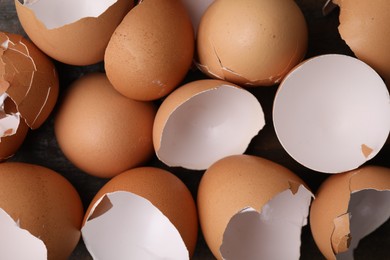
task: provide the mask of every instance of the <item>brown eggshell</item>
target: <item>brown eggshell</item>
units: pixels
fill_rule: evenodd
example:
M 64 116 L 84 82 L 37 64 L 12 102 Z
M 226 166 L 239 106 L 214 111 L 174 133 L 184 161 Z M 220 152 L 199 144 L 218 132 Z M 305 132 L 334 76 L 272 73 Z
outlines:
M 33 42 L 45 53 L 55 59 L 64 63 L 75 65 L 87 65 L 96 63 L 103 60 L 105 49 L 114 30 L 124 17 L 134 5 L 134 1 L 123 0 L 119 0 L 108 8 L 104 13 L 97 17 L 86 17 L 71 23 L 55 28 L 48 29 L 45 25 L 28 6 L 22 4 L 19 0 L 15 0 L 15 3 L 18 16 L 23 28 Z M 80 2 L 80 6 L 75 6 L 78 10 L 82 7 Z M 63 10 L 57 10 L 59 12 L 63 12 Z M 58 18 L 63 15 L 58 14 Z
M 71 184 L 63 177 L 57 173 L 47 168 L 41 166 L 22 163 L 6 162 L 0 165 L 0 208 L 10 215 L 14 221 L 19 223 L 20 228 L 28 230 L 31 234 L 40 239 L 44 242 L 48 251 L 48 259 L 59 260 L 64 260 L 68 258 L 76 246 L 80 238 L 80 231 L 83 215 L 83 210 L 81 201 L 77 192 Z M 22 251 L 23 245 L 19 245 Z
M 63 99 L 55 119 L 55 132 L 60 148 L 68 159 L 83 171 L 96 176 L 108 178 L 141 164 L 148 160 L 153 155 L 152 130 L 156 109 L 152 103 L 132 100 L 123 96 L 116 91 L 103 73 L 94 73 L 82 77 L 73 83 Z
M 226 1 L 215 1 L 204 13 L 200 22 L 197 37 L 197 51 L 199 58 L 198 67 L 208 75 L 214 78 L 223 79 L 240 85 L 253 86 L 267 86 L 276 84 L 297 64 L 302 60 L 306 52 L 308 37 L 307 27 L 304 16 L 294 0 L 250 0 L 240 1 L 228 0 Z
M 377 166 L 364 166 L 355 170 L 328 177 L 320 187 L 312 204 L 310 212 L 310 224 L 314 240 L 324 256 L 328 259 L 336 259 L 336 254 L 346 251 L 349 247 L 351 242 L 354 238 L 350 232 L 350 220 L 349 205 L 352 193 L 360 191 L 373 189 L 379 191 L 390 191 L 390 170 L 386 168 Z M 354 217 L 352 214 L 352 222 Z
M 300 185 L 305 185 L 301 179 L 293 173 L 284 167 L 273 162 L 262 158 L 250 155 L 232 155 L 224 158 L 218 161 L 208 168 L 202 178 L 199 187 L 197 201 L 199 216 L 202 232 L 209 247 L 216 258 L 223 259 L 220 250 L 223 240 L 223 236 L 229 222 L 234 215 L 246 208 L 250 207 L 259 211 L 274 197 L 284 191 L 289 190 L 293 193 L 296 193 Z
M 384 78 L 387 84 L 389 84 L 390 78 L 390 52 L 388 51 L 390 47 L 390 28 L 388 25 L 390 22 L 390 16 L 388 15 L 390 11 L 390 6 L 387 0 L 362 1 L 344 0 L 333 0 L 333 3 L 340 7 L 340 13 L 339 18 L 340 24 L 338 28 L 340 35 L 345 41 L 357 57 L 371 66 Z
M 20 147 L 24 141 L 27 135 L 29 127 L 25 124 L 25 122 L 21 120 L 17 130 L 15 134 L 1 138 L 0 147 L 0 161 L 6 160 L 7 159 L 13 156 Z
M 194 34 L 190 18 L 186 9 L 180 0 L 164 1 L 148 0 L 144 0 L 129 12 L 115 31 L 107 47 L 105 55 L 105 67 L 107 75 L 110 81 L 117 90 L 124 95 L 130 98 L 138 100 L 153 100 L 158 99 L 166 95 L 174 89 L 183 79 L 187 73 L 192 61 L 194 50 Z
M 139 167 L 124 172 L 116 176 L 103 186 L 95 196 L 86 212 L 83 227 L 90 220 L 91 214 L 91 210 L 97 205 L 95 205 L 104 195 L 119 191 L 129 192 L 142 197 L 149 201 L 167 217 L 179 232 L 189 252 L 189 257 L 193 254 L 197 240 L 198 224 L 196 207 L 192 196 L 190 192 L 181 180 L 169 172 L 158 168 L 150 167 Z M 154 230 L 149 232 L 152 234 Z

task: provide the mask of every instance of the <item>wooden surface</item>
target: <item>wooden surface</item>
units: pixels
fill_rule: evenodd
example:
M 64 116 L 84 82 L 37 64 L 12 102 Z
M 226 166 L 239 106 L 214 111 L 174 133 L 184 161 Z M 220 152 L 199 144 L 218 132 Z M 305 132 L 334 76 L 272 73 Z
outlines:
M 51 116 L 42 127 L 34 131 L 30 131 L 22 147 L 11 160 L 20 161 L 42 165 L 50 168 L 64 175 L 77 189 L 86 208 L 96 192 L 107 180 L 92 177 L 75 168 L 63 155 L 59 149 L 53 131 L 53 118 L 57 110 L 54 110 Z M 267 88 L 259 88 L 249 90 L 258 98 L 262 105 L 266 116 L 266 126 L 252 141 L 246 153 L 260 156 L 270 159 L 287 167 L 303 178 L 314 192 L 328 175 L 311 171 L 296 163 L 283 149 L 276 138 L 272 124 L 271 112 L 273 99 L 277 86 Z M 337 30 L 338 22 L 338 10 L 325 17 L 321 13 L 322 6 L 326 0 L 296 0 L 306 18 L 309 29 L 309 47 L 306 58 L 321 54 L 332 53 L 353 54 L 340 37 Z M 390 259 L 390 221 L 386 222 L 383 226 L 361 241 L 360 245 L 356 252 L 356 259 Z M 13 0 L 0 0 L 0 30 L 25 35 L 18 21 L 15 11 Z M 78 77 L 91 71 L 103 71 L 103 64 L 85 67 L 70 66 L 56 62 L 61 82 L 61 89 L 60 94 Z M 168 169 L 181 178 L 191 191 L 195 199 L 198 184 L 202 175 L 202 171 L 192 171 L 179 168 L 168 168 L 155 158 L 147 164 Z M 305 226 L 303 230 L 301 252 L 301 259 L 323 259 L 312 239 L 309 227 Z M 388 143 L 376 157 L 368 163 L 390 167 L 390 148 Z M 194 259 L 214 259 L 200 234 Z M 79 245 L 74 252 L 71 259 L 91 259 L 81 240 Z M 190 71 L 186 80 L 196 79 L 204 76 L 196 71 Z

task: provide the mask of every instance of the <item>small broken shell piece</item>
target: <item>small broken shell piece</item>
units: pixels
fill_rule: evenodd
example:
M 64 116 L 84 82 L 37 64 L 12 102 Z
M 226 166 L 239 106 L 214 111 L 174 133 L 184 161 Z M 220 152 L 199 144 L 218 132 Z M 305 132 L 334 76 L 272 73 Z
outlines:
M 256 98 L 248 91 L 231 83 L 224 81 L 210 79 L 194 81 L 184 85 L 177 89 L 166 98 L 160 106 L 155 119 L 153 130 L 153 140 L 156 154 L 160 160 L 169 166 L 179 166 L 190 169 L 200 170 L 208 168 L 211 164 L 225 156 L 244 153 L 253 137 L 262 129 L 265 123 L 262 107 Z
M 321 185 L 312 204 L 310 212 L 310 225 L 315 242 L 322 253 L 327 259 L 353 259 L 353 253 L 362 238 L 366 236 L 378 228 L 390 218 L 390 209 L 389 205 L 390 197 L 390 169 L 377 166 L 364 166 L 355 170 L 331 176 Z

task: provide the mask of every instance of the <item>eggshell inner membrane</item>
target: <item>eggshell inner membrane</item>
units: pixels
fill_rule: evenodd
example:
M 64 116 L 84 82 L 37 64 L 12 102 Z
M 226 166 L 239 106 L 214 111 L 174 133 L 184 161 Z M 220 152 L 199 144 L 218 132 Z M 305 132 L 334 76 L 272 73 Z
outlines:
M 217 160 L 229 155 L 240 154 L 244 152 L 253 137 L 261 130 L 265 123 L 263 111 L 257 99 L 248 91 L 227 85 L 223 85 L 213 89 L 207 90 L 196 95 L 180 105 L 169 117 L 164 128 L 162 135 L 160 148 L 157 152 L 158 157 L 165 163 L 170 166 L 179 166 L 191 169 L 199 170 L 206 169 Z
M 226 259 L 299 259 L 300 255 L 301 233 L 301 228 L 307 224 L 307 218 L 312 195 L 304 186 L 300 185 L 297 192 L 294 195 L 290 188 L 278 194 L 262 207 L 261 213 L 250 207 L 242 210 L 232 217 L 228 224 L 223 236 L 223 242 L 220 248 L 221 256 Z
M 390 128 L 390 109 L 389 94 L 385 84 L 378 74 L 370 67 L 357 59 L 348 56 L 335 54 L 315 57 L 303 63 L 291 72 L 280 85 L 274 101 L 273 117 L 275 129 L 280 142 L 288 153 L 296 160 L 308 168 L 321 172 L 332 173 L 338 173 L 354 169 L 358 167 L 375 156 L 383 146 L 389 134 Z
M 1 137 L 5 137 L 7 136 L 14 135 L 16 132 L 20 122 L 20 113 L 7 113 L 4 102 L 8 97 L 9 96 L 5 93 L 4 93 L 0 95 L 0 143 L 1 141 Z
M 82 230 L 82 236 L 88 250 L 94 259 L 189 259 L 189 253 L 178 231 L 170 221 L 149 201 L 139 196 L 129 192 L 119 191 L 105 194 L 94 206 Z
M 98 17 L 102 14 L 112 5 L 118 1 L 116 0 L 103 0 L 99 1 L 91 0 L 69 0 L 65 1 L 61 0 L 24 0 L 24 5 L 33 11 L 39 20 L 45 25 L 47 29 L 54 29 L 77 21 L 83 18 L 88 17 Z
M 1 246 L 0 257 L 2 259 L 47 259 L 47 250 L 45 244 L 39 239 L 34 236 L 26 230 L 20 228 L 18 223 L 13 220 L 4 210 L 0 208 L 0 242 Z
M 389 205 L 390 197 L 390 190 L 382 191 L 371 189 L 352 192 L 348 210 L 350 218 L 350 234 L 351 240 L 347 251 L 337 254 L 337 258 L 342 260 L 353 259 L 353 252 L 358 246 L 359 241 L 366 236 L 375 230 L 389 219 L 390 215 L 390 209 Z

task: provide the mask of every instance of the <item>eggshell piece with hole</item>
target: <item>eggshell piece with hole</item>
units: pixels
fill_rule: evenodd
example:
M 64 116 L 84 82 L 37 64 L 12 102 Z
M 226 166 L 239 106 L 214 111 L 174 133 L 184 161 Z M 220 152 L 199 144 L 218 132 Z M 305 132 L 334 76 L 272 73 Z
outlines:
M 206 242 L 212 252 L 217 259 L 299 259 L 300 251 L 300 238 L 302 226 L 306 225 L 312 194 L 301 179 L 296 175 L 284 167 L 271 161 L 252 155 L 232 155 L 224 158 L 216 162 L 208 168 L 203 176 L 199 185 L 197 201 L 200 224 Z
M 207 168 L 216 161 L 228 155 L 244 153 L 253 137 L 257 135 L 265 124 L 264 116 L 262 108 L 256 97 L 246 90 L 234 84 L 219 80 L 207 79 L 194 81 L 186 84 L 177 89 L 166 98 L 160 106 L 156 115 L 153 128 L 153 141 L 156 154 L 160 160 L 169 166 L 179 166 L 190 169 L 202 170 Z
M 175 176 L 166 170 L 150 167 L 141 167 L 129 170 L 115 177 L 102 187 L 92 201 L 86 213 L 82 230 L 82 235 L 87 248 L 93 257 L 105 259 L 114 257 L 116 259 L 148 259 L 152 258 L 171 259 L 189 259 L 193 254 L 197 238 L 198 227 L 196 206 L 191 194 L 185 185 Z M 104 231 L 106 236 L 96 236 Z M 121 241 L 129 241 L 125 246 Z
M 79 195 L 73 186 L 63 177 L 59 174 L 47 168 L 41 166 L 23 163 L 10 162 L 0 163 L 0 200 L 1 218 L 7 219 L 12 218 L 13 221 L 7 221 L 7 229 L 11 234 L 5 233 L 3 229 L 0 235 L 0 241 L 7 240 L 14 235 L 28 232 L 30 235 L 23 235 L 23 242 L 29 242 L 23 245 L 22 240 L 13 240 L 18 244 L 13 244 L 12 248 L 8 248 L 0 251 L 0 258 L 5 259 L 14 259 L 14 257 L 6 258 L 3 253 L 12 253 L 12 249 L 19 251 L 23 248 L 29 248 L 40 255 L 45 254 L 42 250 L 47 250 L 48 259 L 67 259 L 75 248 L 80 238 L 80 231 L 83 215 L 83 208 Z M 34 257 L 35 255 L 30 255 L 29 259 L 39 259 Z M 44 246 L 42 244 L 39 240 L 43 242 Z
M 197 39 L 198 68 L 211 77 L 228 81 L 241 85 L 250 86 L 269 86 L 277 83 L 297 64 L 303 59 L 307 48 L 308 35 L 306 21 L 301 11 L 295 1 L 287 0 L 250 0 L 240 1 L 228 0 L 226 1 L 216 1 L 210 5 L 202 17 L 198 30 Z
M 152 130 L 156 109 L 152 102 L 137 101 L 124 97 L 112 87 L 105 74 L 101 73 L 92 73 L 84 76 L 75 81 L 65 94 L 55 118 L 54 130 L 59 146 L 67 158 L 80 169 L 92 175 L 104 178 L 110 178 L 126 170 L 143 164 L 153 155 Z
M 390 216 L 390 210 L 389 206 L 390 196 L 390 169 L 382 167 L 368 165 L 355 170 L 330 176 L 321 185 L 312 204 L 310 212 L 310 225 L 315 242 L 322 253 L 327 259 L 334 259 L 343 257 L 348 260 L 353 258 L 353 250 L 356 249 L 360 240 L 375 230 L 388 220 Z
M 20 21 L 23 28 L 33 42 L 44 52 L 51 57 L 64 63 L 75 65 L 90 65 L 102 61 L 104 56 L 105 49 L 112 34 L 125 15 L 129 12 L 134 5 L 134 1 L 122 0 L 106 0 L 97 2 L 88 0 L 79 1 L 75 0 L 67 1 L 53 0 L 24 1 L 22 4 L 19 0 L 15 0 L 16 9 Z
M 105 53 L 105 67 L 107 75 L 114 88 L 125 96 L 137 100 L 155 100 L 165 96 L 178 86 L 187 73 L 191 65 L 194 51 L 194 34 L 190 18 L 184 5 L 180 0 L 164 1 L 144 0 L 129 12 L 115 31 L 110 40 Z
M 276 133 L 279 140 L 287 152 L 297 161 L 308 168 L 316 171 L 328 173 L 338 173 L 355 169 L 375 156 L 381 149 L 385 143 L 390 131 L 390 110 L 389 93 L 384 82 L 372 68 L 358 59 L 344 55 L 331 54 L 315 57 L 304 62 L 288 74 L 279 87 L 275 97 L 273 111 L 273 120 Z

